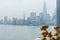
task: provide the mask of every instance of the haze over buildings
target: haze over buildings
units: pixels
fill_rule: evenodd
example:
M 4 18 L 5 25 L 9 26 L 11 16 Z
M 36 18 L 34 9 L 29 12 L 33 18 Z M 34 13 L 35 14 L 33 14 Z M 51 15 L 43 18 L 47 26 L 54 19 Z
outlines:
M 42 12 L 43 8 L 42 10 L 44 2 L 45 1 L 47 5 L 47 13 L 51 14 L 52 16 L 54 12 L 56 7 L 56 0 L 0 0 L 0 19 L 1 19 L 5 16 L 12 17 L 23 18 L 24 17 L 24 13 L 26 17 L 30 16 L 30 12 L 36 12 L 37 14 L 38 16 L 40 12 Z
M 47 6 L 46 2 L 44 2 L 43 6 L 42 10 L 43 8 L 42 13 L 41 11 L 37 17 L 37 13 L 33 11 L 34 12 L 30 12 L 30 16 L 28 17 L 26 18 L 28 19 L 24 19 L 27 17 L 25 16 L 26 14 L 23 15 L 23 19 L 19 18 L 18 20 L 18 17 L 12 17 L 12 21 L 10 17 L 9 19 L 8 16 L 5 16 L 4 19 L 0 20 L 0 24 L 11 25 L 33 25 L 34 26 L 47 24 L 50 25 L 56 25 L 56 12 L 53 16 L 52 18 L 50 15 L 51 14 L 48 14 L 47 10 Z

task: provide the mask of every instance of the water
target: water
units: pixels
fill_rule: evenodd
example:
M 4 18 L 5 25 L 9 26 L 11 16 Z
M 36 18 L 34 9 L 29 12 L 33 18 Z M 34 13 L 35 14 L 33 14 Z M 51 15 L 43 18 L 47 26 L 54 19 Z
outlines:
M 38 26 L 33 27 L 35 26 L 18 26 L 6 25 L 0 25 L 0 40 L 33 40 L 38 37 L 41 37 L 41 31 L 40 31 Z M 52 26 L 47 30 L 52 31 Z

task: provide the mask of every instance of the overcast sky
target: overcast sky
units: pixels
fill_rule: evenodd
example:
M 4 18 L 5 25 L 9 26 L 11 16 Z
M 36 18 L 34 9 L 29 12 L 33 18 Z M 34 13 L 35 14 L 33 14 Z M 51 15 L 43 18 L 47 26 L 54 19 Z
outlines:
M 48 13 L 51 15 L 53 15 L 54 11 L 56 7 L 56 0 L 4 0 L 0 0 L 0 18 L 5 17 L 3 16 L 14 17 L 23 18 L 25 12 L 25 16 L 28 17 L 30 14 L 30 12 L 36 12 L 37 14 L 38 15 L 41 11 L 42 13 L 43 5 L 44 1 L 46 2 L 47 6 Z

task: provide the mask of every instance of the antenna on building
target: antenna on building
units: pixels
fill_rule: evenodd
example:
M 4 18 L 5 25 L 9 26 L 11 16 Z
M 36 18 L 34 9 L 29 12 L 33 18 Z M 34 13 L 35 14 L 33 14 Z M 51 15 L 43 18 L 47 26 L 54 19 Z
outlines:
M 45 13 L 47 13 L 47 8 L 46 1 L 44 0 L 43 7 L 43 13 L 47 14 Z
M 24 14 L 24 21 L 25 19 L 25 12 Z

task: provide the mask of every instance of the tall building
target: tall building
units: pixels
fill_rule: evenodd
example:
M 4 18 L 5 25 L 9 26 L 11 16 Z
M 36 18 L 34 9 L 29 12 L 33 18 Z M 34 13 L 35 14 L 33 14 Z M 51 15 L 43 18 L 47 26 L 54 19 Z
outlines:
M 4 24 L 7 24 L 8 22 L 8 17 L 6 15 L 4 18 Z
M 50 14 L 47 14 L 47 6 L 45 1 L 44 0 L 43 9 L 43 13 L 40 14 L 40 18 L 41 24 L 45 25 L 46 24 L 50 24 Z M 43 18 L 42 19 L 42 17 L 43 17 Z
M 15 25 L 16 25 L 17 18 L 13 18 L 12 24 Z
M 11 18 L 9 18 L 8 24 L 10 25 L 12 22 Z
M 37 24 L 35 23 L 36 21 L 36 12 L 31 12 L 30 17 L 30 21 L 31 19 L 30 23 L 33 25 Z
M 43 9 L 43 24 L 48 24 L 46 23 L 47 21 L 47 11 L 46 2 L 44 0 Z
M 32 19 L 36 17 L 36 12 L 31 12 L 30 16 Z
M 40 24 L 42 24 L 40 25 L 45 24 L 44 19 L 44 13 L 40 13 L 39 15 L 40 19 Z M 42 19 L 42 17 L 43 17 L 43 18 Z
M 46 14 L 47 14 L 47 6 L 45 1 L 44 0 L 43 9 L 43 13 Z
M 0 24 L 3 24 L 3 19 L 1 19 L 0 22 Z
M 60 0 L 57 0 L 57 25 L 60 26 Z
M 25 26 L 25 15 L 24 13 L 23 23 Z

